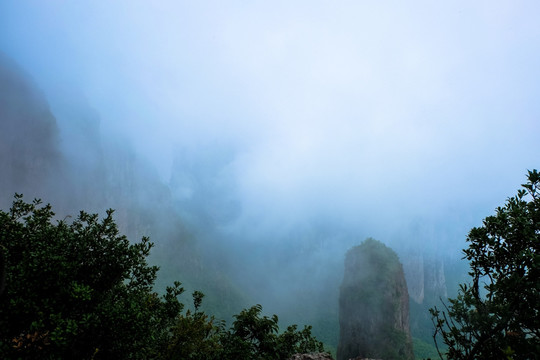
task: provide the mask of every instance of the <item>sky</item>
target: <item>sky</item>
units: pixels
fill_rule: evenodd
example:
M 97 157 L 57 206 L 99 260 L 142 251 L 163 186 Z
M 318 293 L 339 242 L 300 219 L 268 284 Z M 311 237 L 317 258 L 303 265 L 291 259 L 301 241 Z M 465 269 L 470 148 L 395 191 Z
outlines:
M 0 1 L 0 50 L 18 62 L 34 79 L 49 100 L 53 111 L 61 111 L 65 96 L 80 96 L 99 114 L 102 133 L 130 142 L 156 169 L 163 181 L 168 183 L 176 152 L 216 154 L 223 149 L 233 149 L 225 171 L 243 205 L 238 227 L 256 223 L 261 232 L 278 224 L 287 226 L 323 218 L 366 229 L 366 236 L 385 237 L 420 223 L 427 228 L 459 223 L 460 234 L 491 213 L 524 182 L 527 169 L 540 168 L 540 23 L 538 19 L 540 4 L 536 1 L 202 1 L 61 1 Z

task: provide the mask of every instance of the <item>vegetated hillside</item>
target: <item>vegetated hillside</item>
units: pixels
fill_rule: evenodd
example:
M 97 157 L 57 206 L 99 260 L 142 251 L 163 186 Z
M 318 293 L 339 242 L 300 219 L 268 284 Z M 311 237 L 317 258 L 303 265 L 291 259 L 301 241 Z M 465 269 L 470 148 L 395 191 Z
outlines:
M 113 142 L 102 138 L 99 127 L 99 115 L 81 100 L 60 116 L 70 116 L 59 121 L 52 112 L 45 96 L 27 74 L 5 55 L 0 54 L 0 185 L 0 208 L 9 209 L 15 193 L 23 193 L 26 199 L 39 198 L 55 207 L 58 218 L 75 217 L 80 209 L 103 214 L 105 209 L 112 208 L 121 232 L 126 234 L 130 239 L 139 239 L 143 236 L 150 236 L 156 245 L 150 261 L 162 266 L 157 281 L 158 288 L 177 279 L 181 280 L 188 291 L 200 290 L 208 294 L 205 306 L 214 310 L 216 314 L 228 317 L 242 309 L 248 302 L 228 278 L 206 263 L 196 248 L 196 241 L 175 209 L 169 187 L 161 182 L 153 168 L 139 159 L 130 146 L 124 142 Z M 64 130 L 58 123 L 67 124 Z
M 395 252 L 380 242 L 373 239 L 367 239 L 360 245 L 348 251 L 345 260 L 345 271 L 343 280 L 340 290 L 340 340 L 338 350 L 338 360 L 343 360 L 359 357 L 394 359 L 414 359 L 412 344 L 409 328 L 409 298 L 402 266 Z

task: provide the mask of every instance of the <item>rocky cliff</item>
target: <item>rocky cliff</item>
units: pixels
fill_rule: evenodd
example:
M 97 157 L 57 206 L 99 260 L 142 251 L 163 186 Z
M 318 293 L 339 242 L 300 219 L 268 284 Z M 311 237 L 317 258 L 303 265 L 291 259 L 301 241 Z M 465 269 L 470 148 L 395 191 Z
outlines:
M 344 360 L 359 357 L 364 357 L 390 359 L 414 359 L 409 328 L 409 296 L 402 266 L 395 252 L 378 241 L 372 239 L 368 239 L 360 245 L 349 250 L 346 255 L 344 276 L 340 291 L 339 308 L 340 336 L 337 354 L 337 360 Z
M 312 353 L 308 354 L 295 354 L 288 360 L 333 360 L 332 356 L 328 353 Z
M 415 253 L 413 254 L 406 254 L 404 257 L 403 266 L 405 273 L 410 299 L 418 304 L 422 304 L 425 298 L 432 300 L 440 297 L 447 298 L 447 288 L 444 265 L 444 261 L 440 258 L 435 256 L 431 256 L 427 257 L 422 254 Z
M 0 52 L 0 190 L 0 205 L 5 207 L 11 203 L 15 192 L 23 192 L 31 198 L 38 197 L 47 189 L 52 189 L 54 183 L 60 183 L 64 178 L 61 173 L 62 159 L 59 149 L 59 130 L 55 119 L 43 94 L 37 90 L 31 80 L 20 68 Z
M 14 193 L 23 193 L 27 202 L 37 197 L 52 204 L 61 218 L 67 215 L 75 216 L 81 208 L 91 212 L 103 212 L 108 208 L 116 208 L 115 217 L 123 233 L 135 239 L 149 233 L 148 207 L 152 206 L 151 216 L 155 217 L 172 212 L 172 204 L 167 209 L 167 189 L 144 163 L 140 162 L 129 147 L 102 142 L 99 127 L 99 118 L 87 104 L 79 105 L 67 115 L 69 119 L 63 119 L 64 128 L 60 128 L 57 116 L 53 113 L 45 95 L 29 75 L 9 58 L 0 52 L 0 190 L 0 208 L 10 208 Z
M 430 314 L 428 309 L 441 304 L 441 299 L 458 296 L 456 292 L 461 283 L 468 281 L 468 263 L 460 258 L 460 254 L 452 256 L 441 254 L 436 254 L 427 252 L 423 253 L 421 249 L 400 252 L 400 257 L 403 261 L 403 266 L 405 273 L 410 299 L 410 328 L 412 335 L 428 344 L 433 344 L 433 326 Z
M 208 295 L 205 305 L 214 309 L 214 313 L 221 317 L 229 317 L 240 310 L 246 302 L 237 288 L 232 285 L 229 279 L 201 256 L 198 247 L 198 241 L 186 227 L 184 220 L 174 203 L 169 186 L 160 179 L 152 166 L 138 156 L 132 145 L 118 138 L 117 134 L 103 134 L 100 129 L 100 116 L 76 91 L 54 96 L 63 100 L 51 107 L 45 95 L 31 77 L 19 66 L 0 52 L 0 208 L 8 210 L 12 203 L 14 193 L 22 193 L 26 202 L 36 198 L 52 204 L 59 219 L 75 218 L 82 208 L 87 212 L 103 214 L 108 207 L 115 209 L 114 217 L 121 233 L 133 241 L 138 241 L 143 236 L 150 236 L 151 240 L 156 242 L 150 261 L 162 265 L 156 288 L 160 290 L 175 280 L 182 280 L 183 286 L 189 291 L 200 290 Z

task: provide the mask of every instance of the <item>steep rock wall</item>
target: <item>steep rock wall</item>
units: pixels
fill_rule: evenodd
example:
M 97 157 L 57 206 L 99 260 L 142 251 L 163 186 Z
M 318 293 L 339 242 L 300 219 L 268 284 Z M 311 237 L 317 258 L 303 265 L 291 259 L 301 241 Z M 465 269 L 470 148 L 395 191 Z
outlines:
M 59 130 L 55 119 L 44 96 L 34 85 L 31 79 L 15 64 L 0 52 L 0 179 L 0 206 L 6 207 L 10 205 L 15 192 L 24 193 L 30 200 L 34 197 L 42 197 L 46 190 L 53 188 L 53 184 L 62 181 L 61 167 L 63 160 L 59 150 Z M 59 184 L 61 188 L 65 184 Z
M 422 254 L 414 253 L 416 254 L 408 254 L 404 256 L 403 266 L 408 287 L 409 295 L 414 302 L 418 304 L 423 304 L 425 299 L 437 299 L 440 297 L 447 297 L 447 289 L 445 273 L 444 262 L 441 258 L 434 256 L 426 256 Z
M 395 252 L 378 241 L 372 239 L 368 239 L 360 245 L 349 250 L 346 255 L 344 276 L 340 291 L 339 307 L 340 337 L 337 354 L 337 360 L 344 360 L 359 357 L 364 357 L 390 359 L 413 359 L 412 343 L 409 330 L 409 298 L 402 266 Z

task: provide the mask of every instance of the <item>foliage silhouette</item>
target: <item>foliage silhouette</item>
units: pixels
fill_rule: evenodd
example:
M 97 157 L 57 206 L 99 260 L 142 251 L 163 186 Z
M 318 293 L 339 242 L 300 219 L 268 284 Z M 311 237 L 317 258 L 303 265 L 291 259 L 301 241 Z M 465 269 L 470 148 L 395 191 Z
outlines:
M 54 214 L 50 205 L 43 206 L 38 199 L 26 204 L 18 193 L 9 212 L 0 211 L 0 247 L 5 288 L 0 295 L 0 357 L 6 359 L 111 359 L 285 359 L 297 352 L 322 351 L 322 344 L 311 336 L 311 326 L 299 331 L 294 324 L 280 335 L 277 316 L 261 316 L 262 307 L 257 305 L 238 314 L 230 330 L 225 330 L 225 324 L 199 311 L 204 295 L 196 290 L 193 294 L 194 310 L 184 311 L 177 297 L 184 291 L 179 282 L 168 288 L 161 297 L 153 289 L 158 267 L 148 265 L 146 259 L 153 245 L 146 236 L 140 242 L 131 244 L 125 236 L 120 235 L 110 209 L 101 221 L 97 215 L 82 211 L 74 222 L 54 221 Z
M 517 195 L 508 199 L 503 207 L 497 208 L 495 215 L 485 218 L 481 227 L 473 228 L 468 235 L 469 246 L 464 251 L 465 257 L 470 263 L 471 284 L 461 284 L 457 298 L 449 300 L 442 311 L 435 307 L 430 310 L 435 328 L 434 338 L 437 346 L 437 336 L 441 336 L 443 342 L 449 347 L 446 353 L 447 359 L 538 359 L 540 355 L 540 191 L 540 175 L 537 170 L 528 171 L 528 182 L 522 185 L 523 189 L 518 190 Z
M 128 358 L 155 357 L 168 342 L 168 330 L 182 309 L 177 297 L 183 290 L 178 282 L 161 297 L 151 290 L 158 268 L 147 264 L 146 259 L 153 245 L 147 237 L 138 243 L 130 244 L 125 236 L 120 235 L 112 216 L 114 211 L 108 210 L 105 217 L 100 221 L 97 216 L 81 211 L 77 219 L 70 224 L 62 220 L 53 225 L 54 214 L 50 205 L 40 206 L 39 199 L 30 204 L 24 202 L 21 195 L 17 195 L 10 212 L 0 211 L 0 243 L 7 253 L 6 289 L 0 301 L 0 351 L 4 358 Z

